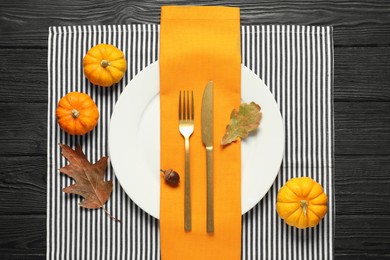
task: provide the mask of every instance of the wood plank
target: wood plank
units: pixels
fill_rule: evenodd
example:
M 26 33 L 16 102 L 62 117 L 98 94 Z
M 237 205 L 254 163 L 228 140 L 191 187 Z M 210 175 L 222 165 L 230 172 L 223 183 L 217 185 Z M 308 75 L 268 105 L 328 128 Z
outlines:
M 335 48 L 334 53 L 334 91 L 335 101 L 390 101 L 390 90 L 389 86 L 390 78 L 390 47 L 352 47 L 348 48 Z
M 12 254 L 0 255 L 2 260 L 39 260 L 46 259 L 46 254 L 43 253 L 39 254 L 32 253 L 28 254 L 14 254 L 14 253 Z
M 47 139 L 47 104 L 37 103 L 0 103 L 1 118 L 0 119 L 0 156 L 25 155 L 45 155 L 47 148 L 46 137 Z
M 335 157 L 335 191 L 336 211 L 338 215 L 390 215 L 390 207 L 384 207 L 390 200 L 390 177 L 388 173 L 390 170 L 390 155 L 376 156 L 367 156 L 363 155 L 351 156 L 340 155 Z M 17 157 L 0 157 L 0 163 L 3 167 L 2 176 L 0 179 L 0 212 L 7 212 L 7 214 L 45 214 L 46 210 L 46 166 L 46 156 L 19 156 Z
M 334 245 L 336 254 L 351 254 L 370 257 L 377 256 L 379 257 L 390 256 L 390 238 L 388 234 L 390 234 L 390 227 L 389 223 L 390 219 L 389 215 L 382 216 L 378 215 L 367 216 L 355 215 L 338 215 L 336 219 L 335 237 L 335 241 Z
M 2 85 L 0 89 L 0 102 L 7 102 L 11 103 L 18 102 L 22 103 L 26 102 L 30 103 L 34 103 L 38 102 L 47 103 L 48 88 L 47 81 L 48 76 L 47 69 L 47 50 L 39 49 L 0 49 L 0 57 L 2 57 L 2 62 L 0 62 L 0 70 Z
M 45 240 L 46 236 L 46 215 L 28 216 L 21 215 L 19 216 L 13 216 L 9 215 L 5 216 L 0 216 L 0 256 L 13 254 L 20 255 L 43 255 L 46 251 L 46 244 Z
M 390 102 L 336 102 L 334 107 L 335 111 L 335 138 L 336 154 L 390 154 L 390 113 Z M 46 155 L 47 109 L 47 105 L 40 103 L 29 103 L 25 104 L 19 103 L 0 103 L 0 111 L 4 111 L 2 115 L 0 127 L 0 156 L 5 155 Z
M 335 48 L 334 57 L 335 61 L 334 76 L 334 91 L 335 101 L 390 101 L 390 89 L 388 86 L 390 79 L 390 47 L 380 47 L 376 48 L 368 47 L 342 47 Z M 0 102 L 10 102 L 47 103 L 47 50 L 39 49 L 0 49 L 0 56 L 5 62 L 0 63 L 0 72 L 2 75 L 2 86 L 0 89 Z M 21 64 L 23 64 L 23 76 L 21 76 Z
M 387 255 L 369 254 L 360 254 L 350 253 L 344 254 L 336 253 L 335 255 L 335 259 L 340 260 L 387 260 L 389 259 L 389 255 L 385 256 Z
M 224 5 L 241 7 L 241 16 L 242 24 L 294 24 L 317 25 L 333 25 L 335 29 L 334 34 L 335 44 L 351 46 L 362 45 L 388 45 L 390 41 L 390 21 L 389 17 L 390 7 L 387 0 L 367 1 L 312 1 L 308 2 L 286 1 L 275 3 L 275 1 L 267 0 L 260 1 L 256 0 L 244 1 L 209 1 L 203 0 L 195 3 L 199 5 Z M 73 25 L 107 24 L 152 23 L 160 23 L 160 7 L 170 3 L 158 2 L 152 0 L 140 1 L 106 1 L 102 2 L 97 0 L 82 2 L 76 0 L 58 1 L 45 0 L 33 3 L 27 0 L 21 0 L 0 4 L 0 47 L 29 46 L 47 48 L 48 26 Z M 194 1 L 178 1 L 176 5 L 194 4 Z
M 363 154 L 367 155 L 390 154 L 390 102 L 336 102 L 334 106 L 335 147 L 335 155 L 350 154 Z
M 375 156 L 371 158 L 364 156 L 337 156 L 336 161 L 336 242 L 336 256 L 356 251 L 362 245 L 365 250 L 358 250 L 361 254 L 355 254 L 354 257 L 378 257 L 387 247 L 386 238 L 381 237 L 380 229 L 387 226 L 384 219 L 376 225 L 378 219 L 389 218 L 389 210 L 384 207 L 389 199 L 389 192 L 384 188 L 389 182 L 388 172 L 390 161 L 388 156 Z M 45 211 L 45 202 L 40 200 L 45 200 L 45 196 L 42 196 L 45 191 L 45 172 L 41 170 L 45 165 L 45 158 L 30 158 L 26 157 L 14 158 L 0 158 L 0 162 L 6 170 L 1 175 L 6 176 L 0 179 L 0 191 L 2 195 L 0 202 L 0 211 L 9 214 L 26 212 L 33 213 L 37 210 L 43 212 Z M 37 220 L 36 216 L 27 217 L 22 221 L 15 221 L 10 228 L 7 216 L 0 216 L 0 249 L 0 256 L 6 248 L 6 253 L 26 251 L 40 251 L 44 249 L 37 247 L 31 248 L 35 245 L 42 245 L 45 235 L 42 231 L 45 219 Z M 370 197 L 360 189 L 371 191 L 378 188 L 378 195 Z M 24 187 L 29 187 L 21 195 L 19 191 Z M 15 189 L 15 193 L 9 192 L 10 197 L 4 189 L 9 190 Z M 7 234 L 11 233 L 15 235 L 2 236 L 2 232 Z M 37 232 L 41 232 L 40 236 L 33 237 Z M 20 220 L 19 216 L 8 216 Z M 380 216 L 380 214 L 388 214 L 387 216 Z M 40 174 L 41 178 L 34 178 Z M 11 195 L 18 194 L 17 198 Z M 28 196 L 30 200 L 24 200 Z M 344 216 L 348 213 L 352 216 Z M 18 181 L 21 185 L 17 186 Z
M 365 256 L 378 256 L 380 257 L 389 256 L 390 238 L 388 235 L 390 231 L 390 227 L 388 224 L 390 220 L 390 216 L 370 216 L 351 215 L 347 216 L 337 216 L 336 220 L 335 239 L 335 251 L 336 255 L 351 254 L 362 257 Z M 46 233 L 45 229 L 46 225 L 45 216 L 0 216 L 0 224 L 2 227 L 0 230 L 0 256 L 14 253 L 19 254 L 28 254 L 32 252 L 35 254 L 44 254 L 46 249 L 45 239 Z
M 335 185 L 336 215 L 390 215 L 390 207 L 384 206 L 389 204 L 390 198 L 390 155 L 374 156 L 359 155 L 355 156 L 345 156 L 341 155 L 335 157 L 335 176 L 334 174 Z
M 47 167 L 46 157 L 42 156 L 37 156 L 33 157 L 27 156 L 21 156 L 19 157 L 0 157 L 0 165 L 2 165 L 2 169 L 0 181 L 0 214 L 18 215 L 23 214 L 28 215 L 37 214 L 46 215 L 46 207 Z

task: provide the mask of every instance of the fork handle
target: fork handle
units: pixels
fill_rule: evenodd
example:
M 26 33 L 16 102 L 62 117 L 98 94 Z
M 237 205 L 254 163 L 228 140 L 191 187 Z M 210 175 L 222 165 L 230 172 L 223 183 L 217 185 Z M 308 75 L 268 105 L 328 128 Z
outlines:
M 190 178 L 190 163 L 189 142 L 189 138 L 185 138 L 185 169 L 184 198 L 184 225 L 185 231 L 191 231 L 192 227 L 191 214 L 191 199 Z
M 207 232 L 209 233 L 213 233 L 214 231 L 214 216 L 213 185 L 213 147 L 206 147 L 206 155 L 207 175 Z

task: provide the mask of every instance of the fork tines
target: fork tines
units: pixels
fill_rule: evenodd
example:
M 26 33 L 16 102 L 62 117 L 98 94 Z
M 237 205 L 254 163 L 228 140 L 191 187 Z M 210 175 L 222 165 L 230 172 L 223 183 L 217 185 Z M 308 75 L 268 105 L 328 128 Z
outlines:
M 193 91 L 191 91 L 191 103 L 190 100 L 190 91 L 186 90 L 184 91 L 180 91 L 179 94 L 179 120 L 194 120 L 194 102 Z

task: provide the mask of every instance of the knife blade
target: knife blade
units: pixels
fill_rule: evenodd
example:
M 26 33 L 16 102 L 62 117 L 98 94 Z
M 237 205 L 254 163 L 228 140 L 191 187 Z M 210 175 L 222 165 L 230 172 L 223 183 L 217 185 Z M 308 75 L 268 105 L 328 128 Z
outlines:
M 209 81 L 206 86 L 204 90 L 202 101 L 201 117 L 202 137 L 203 144 L 205 145 L 206 151 L 207 185 L 207 232 L 210 233 L 214 232 L 214 218 L 213 195 L 213 82 Z

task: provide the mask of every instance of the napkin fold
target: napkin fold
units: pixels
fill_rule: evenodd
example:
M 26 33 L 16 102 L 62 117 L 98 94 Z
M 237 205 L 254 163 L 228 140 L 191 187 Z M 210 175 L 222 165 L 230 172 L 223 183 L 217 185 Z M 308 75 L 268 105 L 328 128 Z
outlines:
M 240 34 L 240 12 L 238 8 L 222 7 L 188 7 L 169 6 L 161 8 L 160 58 L 160 126 L 161 130 L 160 145 L 160 160 L 162 169 L 172 168 L 181 174 L 181 184 L 176 188 L 169 187 L 161 178 L 160 211 L 160 224 L 161 256 L 163 260 L 184 259 L 241 259 L 241 166 L 240 141 L 223 148 L 220 143 L 230 116 L 231 110 L 240 104 L 241 63 Z M 206 233 L 206 155 L 201 136 L 201 107 L 203 91 L 206 84 L 211 79 L 214 83 L 214 207 L 215 229 L 213 234 Z M 189 233 L 184 230 L 184 140 L 178 129 L 178 106 L 180 90 L 193 90 L 195 103 L 195 125 L 194 132 L 190 140 L 192 225 L 192 229 Z

